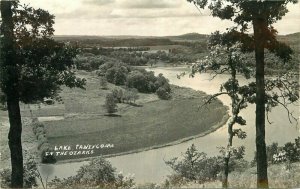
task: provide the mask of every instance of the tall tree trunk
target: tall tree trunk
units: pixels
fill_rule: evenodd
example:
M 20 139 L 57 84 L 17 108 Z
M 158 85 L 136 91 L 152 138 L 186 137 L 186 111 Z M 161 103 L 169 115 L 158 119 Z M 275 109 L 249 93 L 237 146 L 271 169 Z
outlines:
M 14 28 L 12 16 L 12 1 L 1 1 L 1 5 L 2 27 L 2 33 L 4 36 L 1 52 L 2 63 L 1 67 L 2 71 L 1 75 L 1 80 L 3 83 L 3 90 L 7 97 L 8 114 L 9 116 L 10 128 L 8 136 L 9 142 L 9 146 L 11 154 L 11 165 L 12 169 L 11 180 L 11 188 L 23 188 L 23 160 L 21 139 L 22 127 L 20 109 L 19 105 L 18 82 L 18 71 L 16 61 L 16 51 L 14 47 L 14 39 L 13 28 Z
M 268 188 L 267 161 L 266 149 L 265 138 L 265 89 L 264 66 L 264 47 L 267 28 L 267 23 L 266 19 L 257 18 L 253 21 L 254 35 L 255 49 L 256 71 L 256 146 L 257 168 L 257 188 Z
M 17 97 L 8 97 L 7 103 L 8 105 L 8 110 L 10 126 L 9 135 L 8 134 L 10 152 L 11 156 L 11 165 L 12 169 L 11 182 L 11 187 L 14 188 L 22 188 L 23 186 L 23 160 L 22 149 L 21 136 L 22 130 L 21 117 L 20 112 L 19 101 Z
M 228 127 L 228 140 L 227 149 L 224 159 L 224 173 L 222 181 L 222 187 L 224 188 L 228 188 L 228 183 L 229 167 L 229 162 L 231 155 L 230 149 L 232 146 L 233 136 L 233 132 L 232 128 L 233 129 L 234 122 L 233 120 L 229 122 Z

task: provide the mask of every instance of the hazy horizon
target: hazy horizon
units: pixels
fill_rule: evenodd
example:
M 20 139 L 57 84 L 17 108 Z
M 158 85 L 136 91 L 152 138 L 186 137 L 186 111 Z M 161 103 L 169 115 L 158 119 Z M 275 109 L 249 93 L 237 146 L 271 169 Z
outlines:
M 159 35 L 155 36 L 151 35 L 88 35 L 84 34 L 76 35 L 72 34 L 68 35 L 69 34 L 65 35 L 63 34 L 61 35 L 62 34 L 55 35 L 57 34 L 53 35 L 56 37 L 65 36 L 73 36 L 78 37 L 76 36 L 91 37 L 154 37 L 152 38 L 161 37 L 175 37 L 184 35 L 188 34 L 192 34 L 207 35 L 211 35 L 209 34 L 204 34 L 193 32 L 189 33 L 185 33 L 176 35 Z M 300 33 L 300 31 L 298 32 L 291 33 L 285 34 L 277 34 L 280 36 L 292 35 L 293 34 Z

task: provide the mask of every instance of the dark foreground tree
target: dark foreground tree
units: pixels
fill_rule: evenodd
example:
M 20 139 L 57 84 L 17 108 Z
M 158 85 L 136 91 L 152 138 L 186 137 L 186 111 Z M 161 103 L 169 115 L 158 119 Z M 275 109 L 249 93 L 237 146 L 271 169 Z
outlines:
M 272 26 L 275 22 L 281 19 L 288 12 L 287 7 L 287 3 L 297 3 L 297 0 L 264 0 L 266 1 L 258 0 L 210 0 L 212 1 L 204 0 L 186 0 L 193 3 L 199 8 L 203 9 L 208 6 L 214 17 L 219 17 L 219 18 L 233 21 L 237 26 L 228 31 L 224 37 L 228 39 L 228 42 L 233 42 L 238 41 L 242 42 L 244 46 L 244 50 L 255 51 L 256 73 L 256 97 L 255 101 L 256 105 L 256 135 L 257 169 L 257 188 L 268 188 L 267 163 L 265 136 L 265 103 L 266 99 L 265 90 L 264 64 L 265 48 L 267 48 L 285 61 L 290 60 L 291 49 L 284 44 L 277 41 L 276 38 L 277 31 Z M 253 35 L 246 34 L 246 33 L 252 24 L 253 30 Z M 285 53 L 281 53 L 281 49 L 285 49 Z
M 77 53 L 77 49 L 71 46 L 56 42 L 51 37 L 54 31 L 53 27 L 54 21 L 54 16 L 41 9 L 35 9 L 25 5 L 21 6 L 17 1 L 1 1 L 1 15 L 2 19 L 1 30 L 1 88 L 6 97 L 10 126 L 8 138 L 11 155 L 11 165 L 12 169 L 11 182 L 11 187 L 16 188 L 23 188 L 23 162 L 21 138 L 22 126 L 19 102 L 29 103 L 41 101 L 46 97 L 51 99 L 57 95 L 61 85 L 66 85 L 69 87 L 79 87 L 83 88 L 86 80 L 77 78 L 71 68 L 73 64 L 73 59 Z

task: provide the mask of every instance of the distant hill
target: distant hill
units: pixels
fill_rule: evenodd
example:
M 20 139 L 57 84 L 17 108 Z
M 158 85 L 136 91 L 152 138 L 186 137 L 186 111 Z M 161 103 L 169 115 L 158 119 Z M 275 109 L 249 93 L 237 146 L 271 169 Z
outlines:
M 54 36 L 54 39 L 60 41 L 66 41 L 77 42 L 87 47 L 91 46 L 114 47 L 122 47 L 145 46 L 149 46 L 172 45 L 179 45 L 185 43 L 196 42 L 200 42 L 205 43 L 209 35 L 202 34 L 196 33 L 188 33 L 183 35 L 173 36 L 136 36 L 132 35 L 118 36 L 94 36 L 72 35 L 62 35 Z M 279 35 L 278 38 L 280 41 L 285 42 L 290 45 L 298 52 L 300 51 L 299 47 L 300 43 L 300 32 L 286 35 Z
M 54 36 L 54 39 L 58 41 L 62 41 L 67 42 L 65 41 L 75 42 L 79 43 L 80 46 L 85 47 L 96 47 L 94 46 L 101 47 L 128 47 L 149 46 L 170 45 L 175 45 L 175 42 L 171 41 L 169 38 L 163 37 L 146 37 L 137 36 L 139 37 L 129 36 Z
M 285 36 L 293 38 L 298 38 L 299 41 L 300 39 L 300 32 L 295 33 L 286 35 Z
M 295 33 L 286 35 L 279 35 L 278 38 L 279 41 L 286 43 L 291 46 L 294 51 L 299 54 L 300 52 L 300 32 Z
M 206 39 L 208 39 L 206 38 L 210 35 L 201 34 L 197 33 L 189 33 L 185 34 L 177 36 L 168 36 L 168 38 L 170 38 L 172 40 L 180 40 L 195 41 L 202 41 Z

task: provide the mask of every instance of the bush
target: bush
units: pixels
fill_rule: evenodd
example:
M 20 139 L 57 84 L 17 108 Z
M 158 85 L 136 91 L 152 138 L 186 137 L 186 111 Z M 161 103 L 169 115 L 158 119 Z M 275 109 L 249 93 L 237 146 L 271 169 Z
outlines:
M 299 137 L 295 139 L 295 143 L 289 142 L 284 145 L 283 150 L 287 153 L 285 153 L 287 160 L 289 160 L 291 162 L 295 162 L 300 161 L 300 150 L 299 141 L 300 137 Z
M 43 144 L 44 145 L 46 143 L 48 143 L 47 138 L 43 137 L 42 137 L 38 140 L 38 144 L 37 149 L 40 150 Z
M 108 82 L 106 78 L 104 77 L 100 77 L 99 82 L 100 80 L 100 88 L 103 89 L 107 89 L 108 87 Z
M 124 85 L 126 82 L 126 78 L 128 74 L 128 71 L 127 67 L 120 65 L 116 65 L 106 70 L 105 76 L 108 82 L 118 85 Z
M 139 97 L 137 89 L 133 88 L 128 88 L 130 89 L 126 89 L 124 93 L 124 98 L 123 96 L 124 101 L 126 101 L 128 103 L 132 103 L 132 100 L 135 104 L 135 102 Z
M 101 157 L 101 158 L 94 159 L 90 161 L 88 165 L 81 166 L 76 175 L 63 180 L 56 178 L 49 183 L 50 188 L 72 188 L 76 187 L 83 188 L 89 187 L 106 188 L 130 188 L 134 186 L 134 180 L 132 176 L 125 176 L 121 173 L 116 174 L 116 170 L 108 161 Z
M 33 131 L 38 141 L 38 145 L 37 148 L 40 152 L 41 162 L 44 163 L 55 163 L 56 161 L 56 159 L 54 155 L 45 155 L 45 152 L 51 152 L 53 151 L 49 144 L 46 136 L 46 132 L 43 124 L 36 119 L 33 119 L 33 121 L 31 124 Z
M 273 164 L 276 163 L 280 163 L 289 161 L 290 162 L 296 162 L 300 161 L 300 137 L 299 137 L 297 138 L 296 138 L 294 143 L 292 142 L 288 142 L 283 146 L 278 146 L 278 143 L 272 143 L 272 144 L 267 146 L 266 150 L 267 152 L 267 156 L 268 162 Z M 254 159 L 251 163 L 252 166 L 254 166 L 256 162 L 256 152 L 254 158 Z
M 39 130 L 43 129 L 41 130 L 44 130 L 44 125 L 36 119 L 37 120 L 33 121 L 31 125 L 32 125 L 32 128 L 35 135 L 37 134 L 37 132 L 38 128 L 42 128 L 40 129 Z
M 270 145 L 268 145 L 266 150 L 267 154 L 267 158 L 268 162 L 274 163 L 274 155 L 278 154 L 280 151 L 280 147 L 279 149 L 278 143 L 273 143 Z
M 24 170 L 24 188 L 30 188 L 37 187 L 37 181 L 38 175 L 39 173 L 37 168 L 37 164 L 33 156 L 29 155 L 25 152 L 24 161 L 25 159 L 23 168 Z M 0 172 L 1 182 L 0 188 L 10 188 L 11 186 L 11 170 L 9 169 L 5 169 Z
M 181 160 L 178 160 L 178 158 L 173 158 L 165 163 L 172 168 L 175 173 L 169 177 L 168 181 L 172 184 L 178 185 L 183 184 L 190 181 L 197 181 L 198 183 L 202 183 L 210 181 L 214 181 L 219 180 L 219 176 L 224 170 L 224 152 L 225 148 L 221 148 L 220 152 L 223 154 L 223 156 L 207 157 L 207 154 L 202 152 L 198 152 L 193 143 L 192 146 L 186 151 Z M 244 146 L 232 150 L 230 159 L 229 164 L 229 172 L 236 170 L 241 170 L 247 168 L 248 162 L 243 159 L 244 153 Z
M 106 71 L 105 76 L 108 82 L 113 83 L 114 83 L 116 70 L 118 70 L 114 67 L 110 68 Z
M 88 53 L 90 54 L 82 54 L 82 55 L 77 57 L 74 61 L 77 68 L 81 70 L 91 71 L 96 70 L 102 65 L 105 63 L 105 58 L 101 56 L 95 56 L 94 54 Z
M 37 139 L 39 140 L 39 137 L 44 136 L 46 133 L 44 127 L 38 127 L 36 130 L 35 134 Z
M 55 155 L 49 155 L 51 154 L 47 155 L 49 154 L 46 155 L 46 152 L 51 152 L 55 151 L 51 148 L 49 143 L 43 143 L 45 144 L 41 145 L 40 151 L 41 155 L 41 162 L 47 164 L 56 163 L 56 160 Z
M 128 76 L 127 75 L 127 79 L 126 86 L 129 88 L 136 88 L 139 92 L 143 92 L 147 93 L 152 91 L 149 89 L 148 83 L 144 74 L 139 71 L 135 70 L 135 71 L 130 72 Z
M 115 100 L 115 102 L 120 103 L 122 103 L 124 98 L 124 94 L 122 89 L 117 90 L 119 89 L 114 89 L 112 92 L 112 94 Z
M 159 87 L 156 92 L 157 95 L 160 99 L 167 100 L 171 98 L 171 95 L 169 91 L 166 87 Z
M 116 107 L 117 107 L 114 96 L 112 93 L 108 93 L 110 94 L 107 94 L 105 103 L 105 107 L 108 113 L 111 114 L 117 111 Z
M 126 78 L 128 74 L 128 71 L 126 67 L 122 66 L 121 67 L 116 69 L 115 71 L 113 83 L 117 85 L 124 85 L 126 82 Z
M 206 154 L 202 152 L 198 152 L 193 144 L 190 148 L 188 148 L 183 157 L 183 160 L 179 161 L 178 162 L 178 158 L 174 158 L 169 161 L 165 163 L 172 168 L 175 172 L 177 180 L 179 181 L 178 176 L 183 178 L 183 180 L 192 181 L 197 181 L 201 183 L 208 181 L 216 180 L 218 175 L 222 170 L 222 159 L 224 158 L 216 157 L 207 157 L 207 155 Z

